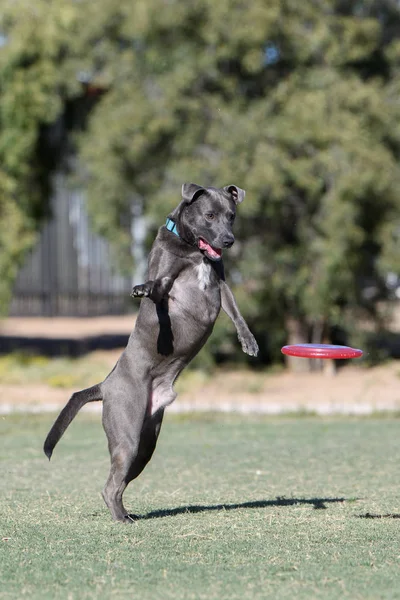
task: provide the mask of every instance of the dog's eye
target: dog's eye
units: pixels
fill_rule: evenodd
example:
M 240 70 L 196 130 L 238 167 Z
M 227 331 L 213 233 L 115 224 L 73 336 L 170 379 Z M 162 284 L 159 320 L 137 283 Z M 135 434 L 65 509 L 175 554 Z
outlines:
M 215 214 L 213 213 L 207 213 L 206 216 L 207 220 L 211 220 L 210 221 L 214 220 L 215 216 Z

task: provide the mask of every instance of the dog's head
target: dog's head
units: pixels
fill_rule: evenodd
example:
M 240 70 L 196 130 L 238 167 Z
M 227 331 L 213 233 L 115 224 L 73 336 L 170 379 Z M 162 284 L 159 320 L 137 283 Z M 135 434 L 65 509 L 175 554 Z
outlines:
M 205 188 L 193 183 L 185 183 L 182 187 L 182 200 L 178 207 L 170 214 L 170 218 L 176 223 L 180 237 L 188 243 L 198 248 L 210 260 L 217 261 L 221 259 L 223 249 L 231 247 L 235 240 L 232 229 L 234 223 L 237 205 L 243 201 L 245 194 L 244 190 L 234 185 L 229 185 L 220 189 L 211 187 Z

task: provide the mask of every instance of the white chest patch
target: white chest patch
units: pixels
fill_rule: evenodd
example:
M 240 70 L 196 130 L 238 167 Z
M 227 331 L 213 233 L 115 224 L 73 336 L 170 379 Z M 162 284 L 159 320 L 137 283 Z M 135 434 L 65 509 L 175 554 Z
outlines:
M 204 291 L 210 283 L 211 275 L 211 265 L 203 261 L 197 266 L 197 277 L 199 285 L 200 290 Z

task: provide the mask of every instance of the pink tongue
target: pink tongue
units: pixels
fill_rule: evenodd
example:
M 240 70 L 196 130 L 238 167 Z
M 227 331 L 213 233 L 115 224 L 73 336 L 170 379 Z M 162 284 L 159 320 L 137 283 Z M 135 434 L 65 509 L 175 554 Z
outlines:
M 206 251 L 209 256 L 213 258 L 220 258 L 222 253 L 222 251 L 218 249 L 215 249 L 211 246 L 204 240 L 200 238 L 199 243 L 199 248 L 202 250 Z

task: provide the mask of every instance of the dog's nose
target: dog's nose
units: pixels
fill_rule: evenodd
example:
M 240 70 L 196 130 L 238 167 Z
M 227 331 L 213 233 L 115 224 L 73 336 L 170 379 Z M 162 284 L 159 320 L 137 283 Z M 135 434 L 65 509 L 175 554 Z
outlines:
M 230 248 L 233 244 L 235 240 L 235 239 L 233 235 L 226 235 L 223 241 L 223 246 L 226 248 Z

